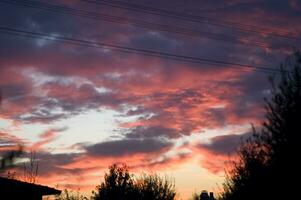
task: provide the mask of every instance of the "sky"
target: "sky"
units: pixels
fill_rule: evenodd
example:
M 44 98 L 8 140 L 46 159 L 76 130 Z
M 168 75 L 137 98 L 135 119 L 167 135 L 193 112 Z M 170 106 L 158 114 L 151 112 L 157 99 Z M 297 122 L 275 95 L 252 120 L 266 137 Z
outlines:
M 219 191 L 225 178 L 224 172 L 242 140 L 250 135 L 252 124 L 259 128 L 264 116 L 264 98 L 271 95 L 268 76 L 277 76 L 277 70 L 281 63 L 292 51 L 293 46 L 297 48 L 301 45 L 301 2 L 297 0 L 170 0 L 159 1 L 143 0 L 121 1 L 83 0 L 19 1 L 0 1 L 0 88 L 1 92 L 0 129 L 0 152 L 3 153 L 18 143 L 22 144 L 27 152 L 35 151 L 39 166 L 38 183 L 60 188 L 79 189 L 84 192 L 93 190 L 100 182 L 109 165 L 116 163 L 126 163 L 133 173 L 157 173 L 171 177 L 175 182 L 180 199 L 187 199 L 194 193 L 202 190 Z

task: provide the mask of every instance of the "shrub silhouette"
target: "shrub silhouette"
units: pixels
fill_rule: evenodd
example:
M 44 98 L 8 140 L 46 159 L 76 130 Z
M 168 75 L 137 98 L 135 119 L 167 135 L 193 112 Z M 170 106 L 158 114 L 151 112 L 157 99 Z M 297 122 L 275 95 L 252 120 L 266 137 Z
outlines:
M 56 200 L 89 200 L 88 198 L 80 194 L 78 190 L 76 193 L 75 193 L 66 189 L 61 193 L 61 194 L 56 196 L 55 199 Z
M 134 197 L 137 193 L 135 190 L 132 175 L 129 174 L 128 167 L 125 165 L 120 166 L 120 167 L 115 164 L 109 167 L 109 173 L 106 173 L 104 177 L 104 182 L 103 182 L 98 186 L 97 187 L 97 191 L 94 195 L 93 199 L 98 200 L 115 200 L 130 199 L 134 198 Z
M 270 200 L 275 199 L 297 199 L 297 185 L 293 179 L 299 173 L 300 165 L 300 145 L 301 123 L 301 56 L 298 50 L 281 65 L 281 75 L 279 80 L 275 78 L 271 80 L 272 86 L 271 93 L 272 97 L 266 101 L 266 118 L 260 131 L 256 131 L 253 127 L 253 136 L 243 143 L 239 151 L 239 161 L 234 163 L 233 168 L 228 174 L 224 186 L 224 191 L 221 195 L 220 200 L 256 200 L 266 199 Z
M 129 173 L 128 167 L 124 164 L 120 166 L 115 164 L 109 167 L 109 173 L 106 173 L 104 177 L 104 181 L 97 187 L 97 191 L 93 193 L 92 199 L 97 200 L 174 200 L 176 195 L 174 184 L 170 182 L 167 178 L 164 179 L 157 175 L 144 175 L 137 179 L 134 179 L 134 176 Z
M 163 178 L 158 175 L 154 174 L 155 175 L 147 175 L 145 174 L 139 179 L 135 182 L 135 186 L 137 190 L 139 193 L 139 199 L 148 200 L 171 200 L 175 199 L 176 194 L 175 189 L 175 185 L 170 181 L 169 181 L 167 177 Z

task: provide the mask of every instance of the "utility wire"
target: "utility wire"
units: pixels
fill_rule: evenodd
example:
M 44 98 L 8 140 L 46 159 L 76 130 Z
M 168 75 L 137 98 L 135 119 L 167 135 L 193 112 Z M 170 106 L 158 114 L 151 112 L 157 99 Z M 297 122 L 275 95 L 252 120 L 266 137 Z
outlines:
M 178 34 L 194 37 L 201 37 L 203 36 L 212 40 L 217 40 L 225 42 L 231 42 L 238 43 L 242 45 L 253 46 L 262 48 L 283 49 L 288 49 L 283 45 L 274 45 L 270 46 L 264 42 L 242 38 L 237 39 L 228 35 L 195 30 L 181 27 L 167 25 L 147 22 L 142 20 L 132 19 L 125 18 L 116 16 L 87 11 L 79 9 L 76 9 L 60 5 L 34 1 L 28 0 L 24 1 L 16 0 L 0 0 L 1 3 L 5 3 L 33 8 L 39 9 L 47 11 L 76 16 L 80 17 L 89 18 L 95 20 L 100 20 L 112 23 L 116 23 L 136 26 L 142 28 Z
M 195 23 L 206 24 L 225 28 L 234 29 L 244 32 L 255 33 L 259 35 L 267 35 L 275 37 L 293 40 L 300 40 L 300 38 L 289 35 L 292 33 L 285 31 L 280 31 L 275 29 L 273 30 L 252 25 L 239 23 L 235 22 L 221 21 L 216 21 L 216 19 L 187 14 L 185 13 L 177 12 L 151 7 L 115 0 L 81 0 L 81 1 L 89 3 L 104 5 L 116 8 L 124 9 L 142 13 L 146 14 L 150 14 L 154 15 L 167 17 L 184 21 L 194 22 Z
M 186 55 L 182 55 L 150 50 L 145 49 L 141 49 L 130 47 L 92 41 L 85 40 L 74 38 L 59 36 L 36 32 L 34 32 L 23 30 L 0 26 L 0 33 L 11 35 L 26 37 L 30 38 L 39 39 L 51 40 L 51 41 L 67 43 L 75 45 L 105 49 L 114 50 L 127 53 L 134 53 L 142 55 L 173 60 L 190 63 L 203 64 L 213 65 L 219 67 L 232 68 L 240 70 L 254 70 L 259 72 L 276 74 L 282 71 L 265 66 L 256 66 L 244 64 L 212 59 L 196 57 Z
M 157 8 L 153 7 L 146 6 L 139 4 L 130 3 L 125 1 L 119 0 L 94 0 L 95 2 L 99 1 L 100 2 L 108 3 L 117 5 L 121 5 L 126 6 L 130 8 L 134 8 L 144 10 L 162 13 L 166 13 L 172 15 L 178 15 L 189 18 L 206 20 L 207 21 L 216 21 L 220 23 L 222 23 L 222 25 L 229 25 L 233 26 L 237 25 L 242 27 L 246 27 L 250 29 L 264 29 L 268 30 L 265 26 L 265 28 L 249 24 L 245 24 L 237 22 L 220 20 L 216 20 L 215 18 L 211 18 L 202 16 L 193 15 L 182 12 L 178 12 L 167 10 Z M 285 31 L 280 31 L 287 34 L 289 34 L 289 32 Z M 84 1 L 94 1 L 92 0 L 81 0 Z

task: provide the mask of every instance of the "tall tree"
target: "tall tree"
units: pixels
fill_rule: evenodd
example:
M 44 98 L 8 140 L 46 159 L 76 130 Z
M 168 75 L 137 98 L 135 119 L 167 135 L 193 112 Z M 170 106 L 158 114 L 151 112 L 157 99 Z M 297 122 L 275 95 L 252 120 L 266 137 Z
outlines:
M 297 185 L 295 178 L 300 177 L 300 154 L 301 114 L 301 55 L 299 51 L 295 51 L 295 53 L 286 60 L 281 66 L 281 74 L 280 79 L 276 77 L 271 80 L 272 86 L 271 93 L 272 97 L 266 100 L 266 118 L 260 131 L 253 129 L 254 135 L 242 144 L 239 153 L 240 160 L 234 163 L 233 169 L 229 172 L 224 185 L 224 191 L 221 195 L 222 200 L 242 200 L 266 199 L 270 200 L 275 199 L 297 199 L 298 194 Z

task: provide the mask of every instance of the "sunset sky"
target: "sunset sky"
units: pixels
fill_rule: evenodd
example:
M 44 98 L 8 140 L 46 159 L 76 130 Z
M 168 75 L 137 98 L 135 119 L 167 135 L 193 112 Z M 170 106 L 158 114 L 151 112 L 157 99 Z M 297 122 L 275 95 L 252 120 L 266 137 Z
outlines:
M 102 180 L 105 170 L 113 163 L 126 163 L 133 173 L 157 173 L 174 178 L 181 199 L 188 199 L 192 193 L 203 190 L 218 191 L 224 179 L 224 170 L 242 138 L 250 134 L 252 124 L 258 126 L 264 117 L 263 98 L 270 95 L 268 76 L 277 74 L 277 68 L 293 48 L 301 45 L 301 2 L 297 0 L 142 0 L 121 1 L 91 0 L 16 1 L 0 0 L 0 87 L 2 99 L 0 117 L 0 152 L 4 152 L 17 142 L 23 144 L 26 151 L 35 150 L 39 163 L 39 174 L 38 183 L 61 188 L 79 189 L 90 192 Z

